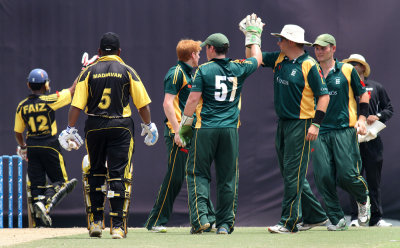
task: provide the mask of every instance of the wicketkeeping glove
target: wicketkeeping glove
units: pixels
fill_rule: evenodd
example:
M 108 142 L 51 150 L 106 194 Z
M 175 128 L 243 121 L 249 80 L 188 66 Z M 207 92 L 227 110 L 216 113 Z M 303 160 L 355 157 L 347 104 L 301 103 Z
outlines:
M 156 125 L 153 123 L 148 124 L 141 123 L 142 130 L 141 135 L 142 136 L 146 135 L 144 142 L 146 145 L 151 146 L 155 144 L 157 142 L 158 138 L 158 131 Z
M 193 130 L 191 126 L 192 126 L 193 120 L 194 119 L 193 116 L 189 117 L 190 116 L 183 115 L 181 121 L 179 131 L 179 136 L 182 142 L 183 146 L 185 146 L 190 143 L 191 140 L 193 136 Z
M 85 69 L 88 66 L 94 63 L 99 57 L 98 55 L 94 55 L 90 60 L 89 57 L 89 56 L 87 52 L 85 52 L 82 57 L 81 64 L 82 62 L 82 68 L 81 70 Z
M 60 134 L 58 138 L 59 142 L 62 147 L 68 151 L 70 151 L 73 149 L 79 149 L 83 144 L 84 143 L 82 139 L 78 133 L 78 130 L 74 127 L 69 127 L 68 125 L 67 129 L 63 130 Z
M 22 146 L 17 146 L 17 153 L 23 160 L 28 161 L 27 154 L 27 148 L 25 145 L 25 148 L 20 147 Z
M 262 23 L 262 22 L 261 18 L 257 17 L 257 15 L 253 13 L 252 15 L 249 15 L 245 18 L 239 23 L 239 28 L 245 35 L 245 44 L 246 46 L 250 45 L 255 44 L 259 45 L 261 48 L 261 35 L 263 30 L 263 26 L 266 24 Z

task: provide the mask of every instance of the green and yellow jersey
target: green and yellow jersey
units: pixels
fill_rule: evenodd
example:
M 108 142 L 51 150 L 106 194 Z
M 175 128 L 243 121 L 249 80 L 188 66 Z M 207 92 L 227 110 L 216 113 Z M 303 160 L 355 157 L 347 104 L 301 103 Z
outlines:
M 53 136 L 57 134 L 57 127 L 55 117 L 55 111 L 71 102 L 71 94 L 69 89 L 65 89 L 60 92 L 56 92 L 55 94 L 45 95 L 38 95 L 32 94 L 22 101 L 19 104 L 16 111 L 14 131 L 22 134 L 27 127 L 27 139 L 41 139 Z
M 256 59 L 254 57 L 244 60 L 237 60 L 233 61 L 227 58 L 223 59 L 214 59 L 204 64 L 200 65 L 195 74 L 191 92 L 202 92 L 202 97 L 196 109 L 196 123 L 195 128 L 226 128 L 231 127 L 236 128 L 239 126 L 240 100 L 242 88 L 245 79 L 256 70 L 258 64 Z
M 322 75 L 318 63 L 306 52 L 301 56 L 294 60 L 290 60 L 281 52 L 263 52 L 263 66 L 273 68 L 274 72 L 274 104 L 276 113 L 280 119 L 309 119 L 315 117 L 316 99 L 319 96 L 328 94 L 328 90 Z
M 168 93 L 176 96 L 175 97 L 173 103 L 175 111 L 175 115 L 178 122 L 180 124 L 182 114 L 188 97 L 192 86 L 192 72 L 193 68 L 187 64 L 179 60 L 177 64 L 169 69 L 164 79 L 164 93 Z M 168 126 L 172 133 L 175 133 L 170 122 L 169 122 L 167 118 L 165 120 L 166 125 Z
M 357 121 L 357 104 L 356 97 L 361 95 L 366 92 L 365 86 L 363 85 L 357 72 L 353 66 L 349 64 L 340 62 L 336 60 L 335 65 L 326 77 L 326 83 L 329 90 L 330 100 L 325 116 L 320 129 L 320 133 L 325 133 L 335 129 L 340 129 L 348 127 L 354 127 Z
M 71 105 L 83 110 L 85 107 L 85 113 L 92 116 L 98 116 L 106 118 L 119 118 L 131 116 L 131 110 L 129 104 L 129 96 L 132 97 L 134 105 L 139 109 L 149 104 L 151 101 L 137 73 L 129 66 L 125 64 L 119 56 L 113 55 L 100 57 L 93 65 L 86 68 L 79 76 L 73 99 Z

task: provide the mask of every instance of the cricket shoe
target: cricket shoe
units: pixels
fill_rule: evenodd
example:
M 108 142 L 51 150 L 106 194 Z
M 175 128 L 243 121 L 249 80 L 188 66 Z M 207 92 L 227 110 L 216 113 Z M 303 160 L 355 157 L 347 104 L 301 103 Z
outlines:
M 341 218 L 343 219 L 340 219 L 338 223 L 336 225 L 330 224 L 332 225 L 328 225 L 327 230 L 330 231 L 343 231 L 348 229 L 348 227 L 347 227 L 345 218 Z
M 33 209 L 34 207 L 34 211 L 36 214 L 36 218 L 42 219 L 41 220 L 45 226 L 49 227 L 52 225 L 52 221 L 50 216 L 48 215 L 47 210 L 45 206 L 42 202 L 38 201 L 39 202 L 34 203 Z
M 112 239 L 121 239 L 126 237 L 124 230 L 120 227 L 114 227 L 111 232 L 111 235 Z
M 301 223 L 297 224 L 297 227 L 299 231 L 306 231 L 311 229 L 312 228 L 319 226 L 324 226 L 328 221 L 328 219 L 324 220 L 324 221 L 312 224 L 307 224 Z
M 382 219 L 380 220 L 374 225 L 372 226 L 377 227 L 391 227 L 392 225 L 392 223 L 389 223 L 385 221 Z
M 152 232 L 161 233 L 165 233 L 167 232 L 167 228 L 163 226 L 153 226 L 151 229 Z
M 352 220 L 350 224 L 351 227 L 360 227 L 360 226 L 357 219 L 353 220 Z
M 272 226 L 268 227 L 268 231 L 271 233 L 288 234 L 292 233 L 286 228 L 281 225 L 274 225 L 276 226 Z
M 89 236 L 92 237 L 96 237 L 101 238 L 102 234 L 102 221 L 95 221 L 91 223 L 90 222 L 89 232 Z
M 211 224 L 210 222 L 210 227 L 204 230 L 204 232 L 216 232 L 217 231 L 216 224 L 214 223 Z
M 196 230 L 195 231 L 194 227 L 191 228 L 190 233 L 191 234 L 200 234 L 205 230 L 209 228 L 211 226 L 210 223 L 205 223 L 204 225 L 200 226 L 200 228 Z
M 219 227 L 216 233 L 217 234 L 229 234 L 228 230 L 224 227 Z
M 367 200 L 365 204 L 364 204 L 357 202 L 358 208 L 358 222 L 360 226 L 367 226 L 369 222 L 371 215 L 370 207 L 371 208 L 370 200 L 369 196 L 367 196 Z

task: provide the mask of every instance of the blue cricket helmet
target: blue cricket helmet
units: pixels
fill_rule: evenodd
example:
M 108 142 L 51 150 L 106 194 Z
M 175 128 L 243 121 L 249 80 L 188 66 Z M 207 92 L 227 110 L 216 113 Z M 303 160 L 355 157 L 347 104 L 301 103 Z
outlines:
M 28 80 L 29 83 L 45 83 L 49 81 L 48 75 L 46 71 L 42 69 L 38 68 L 36 69 L 34 69 L 29 73 Z

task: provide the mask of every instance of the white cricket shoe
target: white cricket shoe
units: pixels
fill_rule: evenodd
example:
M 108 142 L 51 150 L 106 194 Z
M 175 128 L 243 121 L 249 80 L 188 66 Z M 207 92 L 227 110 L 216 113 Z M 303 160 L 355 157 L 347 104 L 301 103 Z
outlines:
M 36 218 L 40 218 L 44 225 L 48 227 L 50 227 L 52 224 L 52 220 L 50 216 L 48 215 L 47 210 L 45 206 L 42 202 L 38 201 L 39 202 L 35 202 L 33 206 L 34 210 L 34 211 L 36 214 Z
M 330 231 L 343 231 L 348 229 L 347 225 L 346 227 L 346 222 L 345 218 L 343 218 L 339 220 L 339 221 L 336 225 L 330 224 L 332 225 L 328 225 L 327 230 Z
M 288 234 L 292 233 L 286 228 L 281 225 L 274 225 L 276 226 L 272 226 L 268 227 L 268 231 L 271 233 L 287 234 Z
M 111 235 L 112 239 L 121 239 L 126 237 L 126 235 L 124 231 L 121 227 L 115 227 L 117 228 L 112 228 Z
M 360 226 L 357 219 L 353 220 L 352 220 L 350 224 L 351 227 L 360 227 Z
M 95 221 L 90 223 L 89 230 L 89 235 L 90 237 L 94 237 L 101 238 L 102 234 L 102 222 L 101 220 L 99 221 Z
M 301 223 L 297 224 L 297 227 L 299 231 L 306 231 L 314 227 L 320 226 L 324 226 L 328 221 L 328 219 L 327 219 L 323 221 L 318 223 L 311 224 L 307 224 Z
M 385 221 L 382 219 L 378 221 L 374 226 L 379 227 L 391 227 L 392 225 L 392 223 L 389 223 Z
M 367 226 L 369 222 L 371 215 L 370 207 L 371 209 L 370 199 L 368 195 L 367 197 L 367 202 L 364 204 L 357 202 L 358 208 L 358 221 L 360 226 Z
M 165 233 L 167 232 L 167 228 L 163 226 L 153 226 L 151 230 L 152 232 L 161 233 Z

